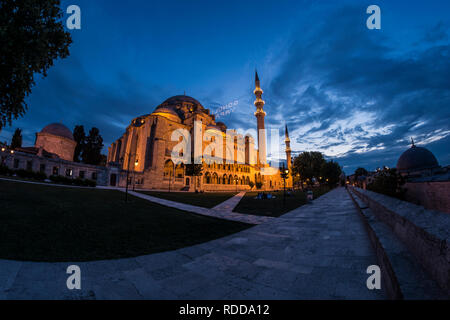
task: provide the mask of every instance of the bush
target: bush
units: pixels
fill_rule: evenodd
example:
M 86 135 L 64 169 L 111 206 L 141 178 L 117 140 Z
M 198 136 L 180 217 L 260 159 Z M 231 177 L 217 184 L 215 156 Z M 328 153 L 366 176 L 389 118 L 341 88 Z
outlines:
M 50 175 L 50 180 L 55 183 L 60 184 L 90 187 L 96 187 L 97 184 L 96 181 L 87 179 L 83 179 L 79 178 L 73 179 L 66 177 L 58 175 L 59 176 L 53 175 L 51 177 Z
M 405 182 L 402 176 L 397 173 L 396 169 L 389 169 L 385 168 L 375 177 L 374 181 L 367 186 L 367 189 L 371 191 L 383 194 L 388 196 L 397 198 L 403 200 L 405 191 L 402 186 Z
M 2 166 L 4 165 L 0 166 L 0 175 L 2 175 L 9 176 L 13 174 L 13 170 L 9 169 L 7 166 Z
M 19 177 L 25 179 L 29 179 L 42 181 L 48 178 L 47 177 L 44 173 L 39 172 L 35 172 L 27 170 L 20 169 L 18 170 L 10 170 L 11 173 L 9 174 L 15 174 Z

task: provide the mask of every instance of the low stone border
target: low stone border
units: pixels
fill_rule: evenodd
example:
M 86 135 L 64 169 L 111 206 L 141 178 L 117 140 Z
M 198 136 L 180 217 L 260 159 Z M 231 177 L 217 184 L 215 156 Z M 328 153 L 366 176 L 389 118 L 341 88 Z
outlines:
M 428 210 L 416 205 L 369 191 L 356 188 L 352 189 L 370 208 L 377 218 L 384 222 L 392 229 L 394 233 L 406 246 L 424 268 L 438 284 L 443 290 L 450 290 L 450 249 L 448 245 L 450 230 L 450 215 L 441 212 Z
M 390 262 L 387 254 L 378 237 L 376 233 L 372 228 L 361 208 L 349 190 L 347 190 L 360 216 L 367 231 L 370 240 L 373 247 L 374 248 L 378 263 L 381 269 L 383 286 L 389 299 L 394 300 L 403 300 L 403 295 L 401 291 L 400 285 Z

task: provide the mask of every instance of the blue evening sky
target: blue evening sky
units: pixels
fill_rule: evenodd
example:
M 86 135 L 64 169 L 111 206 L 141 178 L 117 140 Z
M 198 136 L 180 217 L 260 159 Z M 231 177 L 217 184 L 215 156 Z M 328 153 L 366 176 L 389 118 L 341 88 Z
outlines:
M 33 92 L 28 99 L 29 110 L 25 116 L 0 132 L 0 140 L 9 140 L 16 127 L 23 128 L 24 145 L 32 145 L 37 131 L 49 123 L 61 121 L 71 129 L 79 123 L 87 129 L 98 126 L 105 141 L 105 154 L 109 144 L 119 137 L 134 117 L 152 112 L 156 106 L 171 96 L 186 93 L 213 111 L 222 105 L 238 101 L 233 113 L 219 118 L 231 128 L 242 129 L 255 128 L 253 87 L 254 69 L 258 69 L 264 94 L 267 127 L 281 130 L 287 122 L 291 134 L 292 148 L 295 152 L 320 151 L 341 164 L 348 175 L 360 165 L 370 170 L 383 165 L 395 166 L 398 157 L 409 145 L 410 137 L 414 137 L 418 145 L 425 146 L 435 154 L 441 165 L 450 165 L 450 88 L 449 1 L 311 1 L 260 0 L 220 1 L 216 0 L 148 1 L 73 0 L 61 2 L 64 9 L 71 4 L 79 5 L 82 13 L 82 29 L 70 31 L 73 38 L 70 57 L 57 61 L 45 80 L 38 76 Z M 368 30 L 366 26 L 366 8 L 373 3 L 380 6 L 382 14 L 382 30 Z

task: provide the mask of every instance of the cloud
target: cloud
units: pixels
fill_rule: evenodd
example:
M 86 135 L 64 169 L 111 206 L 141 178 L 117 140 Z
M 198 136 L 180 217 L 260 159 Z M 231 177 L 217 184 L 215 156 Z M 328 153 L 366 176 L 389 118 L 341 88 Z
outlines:
M 419 145 L 426 145 L 450 137 L 450 44 L 442 43 L 419 50 L 411 50 L 400 56 L 396 54 L 395 48 L 388 46 L 391 42 L 385 33 L 366 29 L 360 7 L 340 8 L 326 16 L 318 23 L 309 28 L 303 28 L 295 34 L 291 43 L 287 48 L 278 73 L 265 93 L 270 105 L 275 106 L 271 109 L 283 117 L 268 117 L 267 121 L 281 127 L 285 120 L 291 128 L 292 148 L 297 151 L 319 150 L 329 157 L 335 158 L 350 170 L 359 165 L 372 169 L 383 164 L 395 165 L 396 160 L 407 146 L 410 137 L 414 137 Z M 438 24 L 427 33 L 428 39 L 434 41 L 446 39 L 443 24 Z M 445 157 L 448 151 L 441 148 L 432 151 Z M 311 21 L 318 21 L 317 17 L 311 16 Z M 304 23 L 310 25 L 310 20 Z

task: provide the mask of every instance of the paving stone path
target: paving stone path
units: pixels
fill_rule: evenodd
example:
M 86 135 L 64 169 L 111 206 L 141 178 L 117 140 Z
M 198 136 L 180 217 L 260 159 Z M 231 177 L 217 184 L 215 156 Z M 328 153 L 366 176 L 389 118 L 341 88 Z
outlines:
M 381 299 L 386 298 L 381 291 L 369 291 L 366 286 L 366 268 L 377 263 L 361 221 L 345 189 L 336 189 L 316 200 L 310 205 L 305 205 L 281 217 L 226 237 L 179 250 L 127 259 L 79 263 L 74 263 L 81 268 L 82 277 L 81 290 L 69 291 L 66 286 L 66 268 L 73 263 L 36 263 L 0 260 L 0 298 L 15 299 Z
M 189 212 L 197 213 L 197 214 L 214 217 L 222 219 L 247 223 L 252 224 L 260 224 L 276 219 L 273 217 L 259 216 L 234 212 L 231 212 L 245 194 L 245 191 L 223 202 L 217 206 L 211 209 L 201 207 L 182 203 L 164 199 L 137 192 L 127 191 L 134 196 L 140 198 L 166 206 Z

